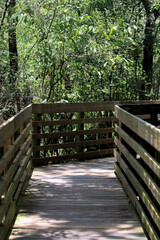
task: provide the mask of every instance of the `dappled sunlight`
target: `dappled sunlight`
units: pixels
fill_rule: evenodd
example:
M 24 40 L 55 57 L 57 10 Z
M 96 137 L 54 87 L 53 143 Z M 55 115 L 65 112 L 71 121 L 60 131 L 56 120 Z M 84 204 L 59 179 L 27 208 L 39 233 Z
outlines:
M 106 161 L 102 160 L 98 160 L 62 165 L 48 166 L 40 168 L 36 168 L 30 181 L 29 186 L 23 198 L 18 216 L 10 238 L 15 240 L 26 239 L 28 240 L 33 238 L 40 239 L 50 239 L 61 240 L 65 239 L 74 240 L 78 239 L 93 240 L 114 239 L 121 240 L 137 239 L 146 240 L 137 218 L 128 202 L 126 195 L 122 189 L 121 185 L 115 175 L 113 167 L 114 159 L 108 159 L 111 161 Z
M 37 228 L 41 226 L 45 226 L 52 225 L 52 226 L 56 225 L 56 226 L 60 225 L 64 224 L 63 225 L 68 223 L 68 221 L 66 220 L 57 220 L 53 218 L 55 217 L 51 218 L 47 218 L 45 215 L 45 212 L 40 212 L 37 214 L 31 214 L 29 215 L 24 213 L 20 213 L 17 218 L 16 223 L 16 227 L 19 227 L 19 225 L 23 224 L 27 226 L 28 227 L 32 227 L 34 225 L 35 228 Z M 44 218 L 43 220 L 43 216 L 44 214 Z
M 96 228 L 92 229 L 88 227 L 88 229 L 79 227 L 73 228 L 72 229 L 68 228 L 59 229 L 51 227 L 45 228 L 45 226 L 39 227 L 36 231 L 36 235 L 37 239 L 41 239 L 54 240 L 52 239 L 61 240 L 65 239 L 74 240 L 78 240 L 76 239 L 85 240 L 115 240 L 113 239 L 122 240 L 141 240 L 143 239 L 143 235 L 141 234 L 141 230 L 138 226 L 127 225 L 124 227 L 120 225 L 117 225 L 117 226 L 113 228 L 108 226 L 105 229 L 101 228 Z M 21 231 L 21 235 L 15 228 L 14 234 L 11 239 L 14 240 L 22 239 L 27 236 L 29 240 L 34 233 L 35 236 L 35 231 L 31 226 L 27 232 L 24 228 L 22 233 Z
M 35 179 L 38 179 L 41 175 L 43 176 L 45 170 L 46 175 L 45 178 L 46 181 L 46 178 L 50 178 L 52 175 L 52 178 L 56 177 L 56 178 L 60 176 L 61 175 L 65 176 L 65 175 L 69 176 L 70 175 L 74 176 L 87 175 L 92 175 L 93 173 L 94 177 L 96 175 L 103 174 L 104 176 L 111 177 L 115 177 L 114 170 L 113 161 L 109 161 L 107 160 L 108 165 L 106 169 L 106 164 L 104 161 L 100 164 L 98 165 L 98 169 L 95 162 L 92 163 L 92 168 L 90 168 L 90 166 L 87 161 L 83 163 L 75 163 L 74 167 L 70 164 L 66 164 L 66 168 L 65 166 L 58 165 L 58 171 L 56 168 L 57 164 L 56 166 L 49 166 L 51 167 L 47 169 L 43 167 L 44 168 L 38 168 L 35 170 L 36 176 L 35 174 Z M 75 167 L 76 165 L 76 169 Z

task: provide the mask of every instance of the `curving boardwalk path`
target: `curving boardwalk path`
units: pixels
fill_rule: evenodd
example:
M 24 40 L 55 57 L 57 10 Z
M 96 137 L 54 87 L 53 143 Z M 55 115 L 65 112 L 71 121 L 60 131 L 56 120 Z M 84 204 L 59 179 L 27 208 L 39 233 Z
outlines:
M 48 166 L 36 168 L 34 171 L 28 187 L 20 203 L 20 210 L 16 221 L 9 239 L 12 240 L 28 240 L 32 239 L 37 240 L 122 240 L 146 240 L 143 230 L 136 215 L 128 201 L 128 199 L 114 173 L 114 168 L 113 164 L 115 160 L 114 158 L 106 158 L 83 162 L 79 162 L 63 165 Z

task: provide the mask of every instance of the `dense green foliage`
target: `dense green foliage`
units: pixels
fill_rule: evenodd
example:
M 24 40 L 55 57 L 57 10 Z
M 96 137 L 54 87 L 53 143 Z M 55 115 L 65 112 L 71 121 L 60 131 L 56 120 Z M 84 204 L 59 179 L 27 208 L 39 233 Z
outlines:
M 156 0 L 152 1 L 136 0 L 87 0 L 59 0 L 55 1 L 51 0 L 16 0 L 16 4 L 12 12 L 7 9 L 4 18 L 5 4 L 8 1 L 2 0 L 0 4 L 0 13 L 1 23 L 4 16 L 3 23 L 0 30 L 0 88 L 1 107 L 2 111 L 14 111 L 15 107 L 12 103 L 21 100 L 25 104 L 30 98 L 25 96 L 34 96 L 34 101 L 39 102 L 50 102 L 67 101 L 71 102 L 90 101 L 120 100 L 127 99 L 132 100 L 141 98 L 150 99 L 158 99 L 160 94 L 159 84 L 160 82 L 160 35 L 159 31 L 160 27 L 160 20 L 159 13 L 160 3 Z M 11 73 L 11 58 L 9 50 L 9 39 L 8 35 L 12 26 L 16 32 L 16 40 L 18 52 L 18 71 L 15 71 L 15 77 Z M 148 41 L 153 49 L 153 66 L 151 58 L 151 69 L 148 74 L 144 59 Z M 150 23 L 154 15 L 155 19 Z M 150 24 L 148 28 L 146 22 Z

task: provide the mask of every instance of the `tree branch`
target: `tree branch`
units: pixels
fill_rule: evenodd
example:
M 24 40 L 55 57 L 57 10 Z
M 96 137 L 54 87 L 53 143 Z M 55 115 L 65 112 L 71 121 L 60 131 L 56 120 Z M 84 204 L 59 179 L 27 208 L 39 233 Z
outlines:
M 53 13 L 52 18 L 50 24 L 48 28 L 48 33 L 50 29 L 55 18 L 55 14 L 56 14 L 57 7 L 56 7 Z
M 29 55 L 29 54 L 33 49 L 40 41 L 43 36 L 45 36 L 45 32 L 44 31 L 41 35 L 40 33 L 37 39 L 33 45 L 28 51 L 24 58 L 22 65 L 22 67 L 23 67 L 25 63 L 27 58 Z M 50 34 L 49 33 L 49 31 L 55 18 L 55 14 L 56 14 L 57 7 L 56 7 L 53 13 L 51 21 L 49 26 L 47 30 L 47 34 L 46 35 Z
M 3 25 L 6 14 L 8 8 L 10 4 L 10 1 L 12 0 L 6 0 L 6 1 L 3 14 L 1 19 L 0 26 L 0 31 Z

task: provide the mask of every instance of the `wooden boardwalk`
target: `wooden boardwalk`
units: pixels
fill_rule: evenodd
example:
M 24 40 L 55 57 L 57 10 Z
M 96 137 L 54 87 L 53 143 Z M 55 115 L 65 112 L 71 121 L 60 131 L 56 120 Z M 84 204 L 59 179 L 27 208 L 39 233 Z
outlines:
M 143 230 L 136 215 L 128 201 L 128 199 L 114 173 L 114 169 L 113 164 L 115 160 L 112 158 L 108 158 L 104 159 L 101 159 L 83 162 L 79 162 L 63 165 L 47 166 L 35 168 L 28 187 L 20 203 L 20 210 L 16 221 L 9 239 L 12 240 L 28 240 L 32 239 L 57 240 L 62 240 L 66 239 L 71 240 L 106 240 L 104 239 L 113 240 L 146 240 Z

